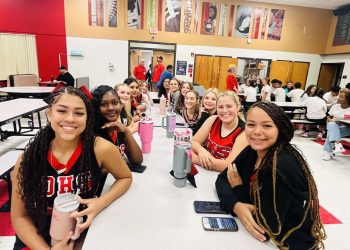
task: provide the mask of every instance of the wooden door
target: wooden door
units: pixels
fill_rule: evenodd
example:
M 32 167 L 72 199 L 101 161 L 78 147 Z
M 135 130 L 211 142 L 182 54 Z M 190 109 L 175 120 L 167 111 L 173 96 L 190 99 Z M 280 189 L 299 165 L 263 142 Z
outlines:
M 292 72 L 291 73 L 290 80 L 294 82 L 292 83 L 299 82 L 301 83 L 301 88 L 304 89 L 306 83 L 309 67 L 309 63 L 305 62 L 293 62 Z
M 338 68 L 338 66 L 336 65 L 326 64 L 322 64 L 321 67 L 319 75 L 319 77 L 317 85 L 319 87 L 328 92 L 333 85 L 336 80 L 336 75 Z
M 196 55 L 195 57 L 194 78 L 194 83 L 201 85 L 205 88 L 207 89 L 211 87 L 212 86 L 213 66 L 214 56 L 208 56 Z
M 165 67 L 166 70 L 167 65 L 172 65 L 174 66 L 174 70 L 175 72 L 174 57 L 174 52 L 158 51 L 154 50 L 153 53 L 153 65 L 155 66 L 157 63 L 157 58 L 158 56 L 162 56 L 163 58 L 163 64 Z
M 220 63 L 219 79 L 218 82 L 217 87 L 219 90 L 220 91 L 225 91 L 226 89 L 226 80 L 228 72 L 227 72 L 229 68 L 229 65 L 236 65 L 236 68 L 238 64 L 238 60 L 237 58 L 223 57 L 219 57 L 221 58 Z
M 271 64 L 270 69 L 270 73 L 269 77 L 272 81 L 272 79 L 277 79 L 281 81 L 282 81 L 283 86 L 285 84 L 287 80 L 290 80 L 291 72 L 292 72 L 293 64 L 291 61 L 272 61 Z

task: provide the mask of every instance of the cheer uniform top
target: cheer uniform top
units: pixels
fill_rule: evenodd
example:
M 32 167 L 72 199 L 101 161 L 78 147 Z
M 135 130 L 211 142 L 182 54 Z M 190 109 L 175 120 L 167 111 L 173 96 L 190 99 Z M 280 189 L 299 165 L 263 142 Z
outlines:
M 244 130 L 245 123 L 240 119 L 238 117 L 238 124 L 236 128 L 228 135 L 226 137 L 222 137 L 221 135 L 222 121 L 218 118 L 216 118 L 216 119 L 212 126 L 207 139 L 206 140 L 204 144 L 204 147 L 209 151 L 211 155 L 217 159 L 226 159 L 229 155 L 235 143 L 235 141 L 240 132 Z
M 125 154 L 125 146 L 126 148 L 125 141 L 125 133 L 123 132 L 118 132 L 115 130 L 114 130 L 112 135 L 109 140 L 115 145 L 119 147 L 119 150 L 122 156 L 126 155 Z
M 180 113 L 184 119 L 186 123 L 187 123 L 189 128 L 193 129 L 195 128 L 197 123 L 199 113 L 198 115 L 198 113 L 194 113 L 193 117 L 192 118 L 192 119 L 189 118 L 187 114 L 187 110 L 186 107 L 183 107 L 180 111 Z
M 58 194 L 71 193 L 76 193 L 79 187 L 81 193 L 82 191 L 79 184 L 79 178 L 87 179 L 87 187 L 83 188 L 88 191 L 78 194 L 84 199 L 93 198 L 95 195 L 99 185 L 101 175 L 101 171 L 96 158 L 94 150 L 88 154 L 91 165 L 91 170 L 83 173 L 79 173 L 79 164 L 81 160 L 83 146 L 82 142 L 80 142 L 68 161 L 66 165 L 59 162 L 58 161 L 49 149 L 46 162 L 47 174 L 47 185 L 48 185 L 46 197 L 48 205 L 48 215 L 46 228 L 42 235 L 49 245 L 50 241 L 49 231 L 51 219 L 51 212 L 54 201 Z M 14 249 L 27 249 L 17 236 Z

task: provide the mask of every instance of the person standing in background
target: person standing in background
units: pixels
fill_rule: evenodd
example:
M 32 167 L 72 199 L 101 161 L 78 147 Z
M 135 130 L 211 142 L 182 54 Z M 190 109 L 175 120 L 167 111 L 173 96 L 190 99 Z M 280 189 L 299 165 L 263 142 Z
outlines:
M 138 65 L 134 68 L 134 72 L 133 72 L 136 79 L 139 80 L 146 80 L 146 71 L 147 71 L 145 67 L 144 66 L 144 60 L 142 59 L 139 60 L 139 65 Z
M 165 67 L 163 63 L 162 64 L 163 60 L 163 57 L 161 56 L 157 56 L 157 63 L 154 68 L 152 82 L 158 82 L 160 80 L 161 74 L 165 71 Z
M 59 69 L 60 70 L 60 74 L 57 77 L 57 81 L 61 81 L 65 83 L 67 86 L 71 86 L 74 87 L 75 79 L 73 77 L 68 71 L 66 67 L 61 65 Z
M 157 83 L 156 87 L 158 90 L 163 83 L 164 79 L 168 78 L 171 79 L 174 77 L 173 74 L 173 67 L 172 65 L 168 65 L 166 69 L 161 75 L 159 81 Z
M 227 84 L 226 90 L 230 90 L 236 92 L 238 92 L 238 82 L 236 76 L 236 68 L 233 66 L 231 66 L 228 70 L 228 74 L 226 80 L 226 86 Z

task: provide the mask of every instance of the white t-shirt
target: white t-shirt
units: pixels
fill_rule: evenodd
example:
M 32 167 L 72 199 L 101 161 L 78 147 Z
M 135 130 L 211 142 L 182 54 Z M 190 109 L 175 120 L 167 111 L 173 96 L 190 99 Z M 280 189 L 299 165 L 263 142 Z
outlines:
M 288 93 L 287 94 L 288 97 L 290 97 L 292 102 L 298 102 L 300 101 L 300 97 L 304 92 L 304 90 L 300 89 L 294 89 L 292 90 Z
M 244 93 L 246 88 L 247 88 L 246 84 L 242 83 L 244 84 L 239 85 L 239 91 L 240 93 Z
M 256 98 L 257 92 L 255 88 L 251 86 L 247 87 L 246 87 L 244 92 L 244 96 L 246 97 L 245 101 L 248 102 L 256 102 L 257 100 Z
M 268 85 L 266 85 L 262 87 L 261 93 L 264 94 L 265 92 L 265 100 L 267 101 L 271 101 L 271 87 Z
M 285 90 L 282 88 L 276 88 L 274 92 L 275 96 L 275 101 L 278 102 L 285 102 L 286 100 L 285 96 L 286 98 Z
M 327 109 L 325 100 L 319 97 L 309 97 L 303 104 L 307 109 L 306 114 L 307 118 L 312 119 L 322 119 L 327 116 L 326 115 Z
M 327 108 L 329 108 L 333 106 L 333 105 L 337 103 L 338 98 L 338 94 L 337 96 L 333 96 L 331 92 L 328 92 L 323 95 L 323 99 L 325 100 L 327 104 Z
M 332 106 L 329 112 L 329 115 L 333 116 L 333 120 L 338 121 L 344 119 L 344 116 L 345 114 L 350 115 L 350 107 L 349 107 L 345 109 L 341 108 L 341 104 L 336 104 Z

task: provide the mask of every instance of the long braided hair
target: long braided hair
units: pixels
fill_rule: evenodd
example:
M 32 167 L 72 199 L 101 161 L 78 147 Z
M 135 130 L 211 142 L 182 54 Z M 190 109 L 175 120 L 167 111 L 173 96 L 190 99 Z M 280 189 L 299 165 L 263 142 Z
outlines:
M 308 216 L 311 215 L 312 225 L 311 230 L 311 234 L 315 241 L 315 244 L 312 249 L 323 249 L 324 247 L 323 241 L 326 237 L 324 227 L 320 219 L 319 210 L 319 204 L 317 187 L 313 178 L 308 164 L 300 152 L 295 147 L 290 144 L 294 134 L 294 130 L 293 125 L 288 117 L 285 113 L 282 108 L 270 102 L 261 101 L 252 105 L 249 112 L 255 108 L 259 108 L 266 112 L 273 121 L 279 131 L 276 143 L 269 149 L 257 170 L 252 186 L 251 194 L 253 202 L 257 209 L 256 220 L 259 226 L 263 227 L 268 234 L 280 249 L 288 249 L 288 246 L 285 245 L 285 241 L 291 234 L 302 226 Z M 309 199 L 302 219 L 299 224 L 280 237 L 282 226 L 276 206 L 276 181 L 278 169 L 277 163 L 279 154 L 282 150 L 284 150 L 292 154 L 298 162 L 304 173 L 308 185 Z M 262 174 L 266 170 L 270 170 L 272 173 L 273 187 L 273 206 L 278 224 L 278 229 L 276 233 L 270 228 L 266 219 L 262 212 L 260 195 L 259 174 Z
M 47 179 L 48 172 L 47 163 L 47 155 L 51 142 L 55 137 L 55 133 L 49 122 L 44 128 L 40 130 L 27 146 L 24 152 L 22 160 L 19 168 L 18 177 L 19 194 L 24 202 L 24 205 L 27 213 L 37 229 L 39 234 L 43 235 L 46 224 L 48 201 L 47 203 L 46 194 L 48 188 Z M 93 122 L 92 108 L 86 95 L 79 89 L 71 87 L 63 88 L 52 94 L 46 101 L 49 105 L 48 109 L 51 109 L 53 105 L 57 102 L 62 95 L 67 94 L 77 96 L 82 99 L 85 105 L 87 113 L 86 127 L 81 136 L 83 147 L 82 152 L 78 166 L 79 173 L 92 172 L 91 167 L 90 155 L 93 150 L 94 145 Z M 84 196 L 88 191 L 88 176 L 80 174 L 78 181 L 79 189 Z M 91 179 L 94 182 L 99 180 Z

